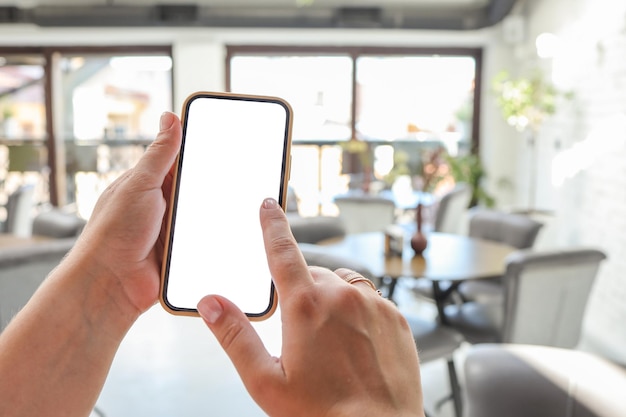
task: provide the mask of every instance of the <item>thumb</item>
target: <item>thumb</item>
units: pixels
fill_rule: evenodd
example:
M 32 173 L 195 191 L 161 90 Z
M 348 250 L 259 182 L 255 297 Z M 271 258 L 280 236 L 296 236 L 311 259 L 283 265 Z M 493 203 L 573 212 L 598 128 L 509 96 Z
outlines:
M 250 391 L 250 384 L 259 379 L 259 375 L 267 372 L 272 365 L 271 355 L 267 351 L 262 341 L 243 312 L 225 297 L 210 295 L 201 299 L 197 307 L 199 313 L 220 344 L 231 360 L 245 385 Z
M 182 140 L 182 128 L 179 118 L 173 113 L 169 112 L 165 112 L 161 115 L 160 122 L 160 131 L 155 139 L 146 150 L 144 154 L 137 164 L 136 170 L 147 173 L 148 181 L 154 181 L 156 186 L 160 186 L 163 179 L 170 170 L 178 154 Z

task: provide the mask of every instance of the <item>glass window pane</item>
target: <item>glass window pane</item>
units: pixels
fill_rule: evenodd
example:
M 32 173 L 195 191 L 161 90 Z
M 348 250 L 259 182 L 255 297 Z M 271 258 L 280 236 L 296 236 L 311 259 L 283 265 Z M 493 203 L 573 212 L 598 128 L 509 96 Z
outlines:
M 9 53 L 0 55 L 0 220 L 6 220 L 7 211 L 5 206 L 9 195 L 24 185 L 34 185 L 33 201 L 35 205 L 43 204 L 49 201 L 47 151 L 45 147 L 46 130 L 45 91 L 45 60 L 42 55 Z
M 44 61 L 42 57 L 32 56 L 0 56 L 0 137 L 7 139 L 44 139 L 46 135 L 44 88 Z
M 231 59 L 231 91 L 236 92 L 284 97 L 294 108 L 294 119 L 293 140 L 345 140 L 350 138 L 351 132 L 350 126 L 352 93 L 352 59 L 347 56 L 256 56 L 238 55 Z
M 145 148 L 155 137 L 158 132 L 158 119 L 163 111 L 172 110 L 172 61 L 169 55 L 74 54 L 62 56 L 59 65 L 62 72 L 62 128 L 65 142 L 68 202 L 76 202 L 79 213 L 85 217 L 89 217 L 98 195 L 120 174 L 134 165 L 141 156 Z
M 101 55 L 63 56 L 60 66 L 63 70 L 64 114 L 64 129 L 65 139 L 87 140 L 100 139 L 153 140 L 158 130 L 155 121 L 164 110 L 171 110 L 172 103 L 171 72 L 172 62 L 170 56 L 123 56 Z
M 475 63 L 473 57 L 419 56 L 369 56 L 357 58 L 358 101 L 356 126 L 359 137 L 370 140 L 390 140 L 405 139 L 432 140 L 444 142 L 451 154 L 455 154 L 460 143 L 468 144 L 470 142 L 475 73 Z

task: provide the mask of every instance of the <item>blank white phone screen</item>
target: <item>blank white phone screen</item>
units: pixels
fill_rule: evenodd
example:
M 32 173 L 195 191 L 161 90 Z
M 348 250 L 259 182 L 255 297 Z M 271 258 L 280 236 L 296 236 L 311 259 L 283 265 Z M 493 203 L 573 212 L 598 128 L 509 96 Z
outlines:
M 263 315 L 271 305 L 272 283 L 265 252 L 259 220 L 259 208 L 264 198 L 271 197 L 279 200 L 287 156 L 289 111 L 281 102 L 229 98 L 197 97 L 188 103 L 184 143 L 181 155 L 177 200 L 173 217 L 173 233 L 170 245 L 169 271 L 166 276 L 164 300 L 175 309 L 195 310 L 200 299 L 207 294 L 219 294 L 228 298 L 248 315 Z

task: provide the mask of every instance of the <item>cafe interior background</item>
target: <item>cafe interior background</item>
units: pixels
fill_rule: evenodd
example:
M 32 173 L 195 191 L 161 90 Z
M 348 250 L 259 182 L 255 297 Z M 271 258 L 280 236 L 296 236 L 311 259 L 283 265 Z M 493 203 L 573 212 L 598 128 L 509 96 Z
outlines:
M 395 155 L 414 158 L 434 143 L 443 143 L 451 159 L 477 154 L 485 173 L 480 185 L 497 209 L 523 212 L 545 223 L 536 247 L 543 248 L 586 244 L 602 248 L 607 255 L 588 306 L 586 319 L 615 356 L 624 360 L 626 299 L 626 126 L 626 3 L 609 0 L 518 0 L 374 1 L 286 0 L 263 3 L 250 1 L 170 1 L 165 5 L 146 1 L 98 0 L 80 1 L 46 0 L 12 1 L 0 0 L 0 200 L 5 203 L 9 194 L 24 184 L 34 183 L 38 211 L 57 205 L 87 218 L 99 193 L 121 172 L 131 166 L 155 135 L 162 110 L 180 111 L 184 99 L 193 91 L 237 91 L 283 96 L 295 107 L 292 188 L 298 193 L 302 215 L 337 215 L 332 197 L 346 192 L 364 162 L 350 153 L 350 139 L 372 144 L 369 191 L 390 187 Z M 538 81 L 535 88 L 554 88 L 550 106 L 537 125 L 518 115 L 504 117 L 493 82 L 506 71 L 510 80 Z M 232 151 L 232 169 L 238 169 L 236 148 Z M 102 400 L 120 393 L 109 387 Z

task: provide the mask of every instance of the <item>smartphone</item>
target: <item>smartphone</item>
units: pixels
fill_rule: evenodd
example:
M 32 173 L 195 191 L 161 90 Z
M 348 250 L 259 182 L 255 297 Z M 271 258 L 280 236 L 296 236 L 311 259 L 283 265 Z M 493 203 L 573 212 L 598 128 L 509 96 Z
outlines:
M 263 320 L 273 313 L 277 304 L 277 296 L 267 262 L 259 219 L 259 208 L 266 197 L 274 197 L 284 209 L 290 168 L 290 154 L 293 113 L 289 104 L 281 98 L 226 93 L 198 92 L 187 97 L 182 110 L 183 138 L 174 177 L 163 261 L 160 296 L 161 305 L 172 314 L 198 316 L 197 303 L 206 294 L 220 294 L 231 300 L 252 320 Z

